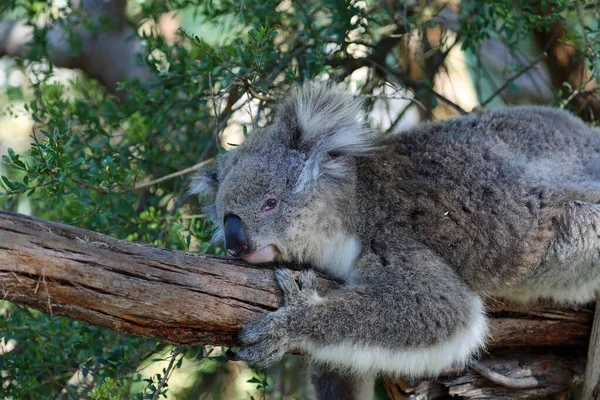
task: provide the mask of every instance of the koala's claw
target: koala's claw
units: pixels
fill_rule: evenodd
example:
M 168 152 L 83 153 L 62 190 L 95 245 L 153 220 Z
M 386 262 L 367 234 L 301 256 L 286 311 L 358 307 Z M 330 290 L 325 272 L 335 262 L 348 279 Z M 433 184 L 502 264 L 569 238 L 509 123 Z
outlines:
M 287 322 L 285 307 L 279 310 L 270 314 L 259 320 L 251 322 L 245 326 L 239 336 L 240 342 L 246 346 L 236 353 L 236 360 L 242 360 L 247 362 L 252 365 L 264 367 L 279 361 L 290 348 L 290 331 Z
M 286 301 L 295 297 L 298 296 L 300 290 L 298 284 L 294 278 L 290 270 L 283 268 L 278 268 L 275 275 L 277 283 L 282 290 L 284 295 L 284 300 Z
M 287 346 L 273 346 L 274 343 L 268 341 L 245 347 L 238 351 L 236 355 L 237 359 L 245 361 L 251 365 L 259 367 L 266 367 L 279 361 L 287 351 Z
M 276 312 L 267 315 L 261 319 L 248 323 L 242 330 L 238 336 L 239 341 L 244 344 L 253 344 L 265 340 L 270 336 L 280 334 L 277 324 L 277 316 Z

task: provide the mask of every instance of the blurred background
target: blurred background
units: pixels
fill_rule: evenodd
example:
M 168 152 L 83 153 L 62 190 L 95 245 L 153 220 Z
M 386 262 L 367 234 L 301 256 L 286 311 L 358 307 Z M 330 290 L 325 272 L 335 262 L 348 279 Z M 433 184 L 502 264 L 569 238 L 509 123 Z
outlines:
M 269 122 L 278 99 L 283 99 L 291 86 L 313 79 L 343 82 L 353 94 L 364 99 L 368 124 L 387 134 L 395 134 L 424 121 L 437 120 L 514 104 L 543 104 L 568 109 L 593 125 L 600 119 L 600 1 L 535 0 L 401 1 L 284 0 L 280 1 L 230 0 L 0 0 L 0 208 L 96 231 L 122 239 L 141 241 L 178 250 L 222 254 L 222 249 L 210 243 L 212 232 L 197 201 L 187 195 L 191 169 L 230 148 Z M 178 348 L 155 341 L 133 337 L 0 301 L 0 399 L 303 399 L 311 396 L 302 359 L 293 355 L 268 370 L 251 370 L 240 363 L 226 362 L 221 347 Z M 378 386 L 378 399 L 387 399 L 383 385 Z

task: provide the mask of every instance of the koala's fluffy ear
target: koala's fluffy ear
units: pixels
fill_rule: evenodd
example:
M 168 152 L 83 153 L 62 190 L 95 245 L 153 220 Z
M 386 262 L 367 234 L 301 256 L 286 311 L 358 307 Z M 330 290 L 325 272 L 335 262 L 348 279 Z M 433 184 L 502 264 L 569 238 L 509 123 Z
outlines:
M 362 101 L 356 98 L 340 85 L 313 82 L 296 89 L 292 93 L 291 97 L 278 108 L 276 119 L 276 125 L 288 146 L 307 153 L 308 157 L 300 181 L 299 190 L 303 189 L 312 182 L 328 177 L 338 180 L 344 177 L 348 168 L 343 156 L 357 156 L 369 153 L 374 147 L 374 132 L 367 128 L 363 122 Z
M 200 198 L 208 203 L 214 203 L 218 187 L 218 182 L 217 167 L 207 167 L 202 169 L 193 176 L 189 189 L 189 193 L 199 195 Z

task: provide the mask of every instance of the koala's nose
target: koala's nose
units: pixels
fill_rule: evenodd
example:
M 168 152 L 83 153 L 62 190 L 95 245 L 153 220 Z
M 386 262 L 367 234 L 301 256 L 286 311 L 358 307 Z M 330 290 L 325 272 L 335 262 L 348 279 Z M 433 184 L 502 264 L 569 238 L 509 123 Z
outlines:
M 242 221 L 237 215 L 230 214 L 225 217 L 224 229 L 225 237 L 225 246 L 228 253 L 235 257 L 239 257 L 248 254 L 250 250 L 244 231 L 244 227 Z

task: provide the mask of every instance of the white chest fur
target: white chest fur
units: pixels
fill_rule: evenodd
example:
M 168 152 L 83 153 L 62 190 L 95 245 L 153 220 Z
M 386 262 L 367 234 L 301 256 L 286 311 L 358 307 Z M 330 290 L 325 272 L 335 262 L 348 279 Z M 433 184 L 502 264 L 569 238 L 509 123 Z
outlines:
M 315 267 L 326 272 L 339 279 L 345 280 L 352 271 L 356 260 L 360 254 L 362 246 L 360 240 L 356 237 L 339 232 L 330 237 L 313 245 L 320 250 L 316 251 L 311 260 Z

